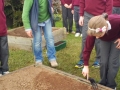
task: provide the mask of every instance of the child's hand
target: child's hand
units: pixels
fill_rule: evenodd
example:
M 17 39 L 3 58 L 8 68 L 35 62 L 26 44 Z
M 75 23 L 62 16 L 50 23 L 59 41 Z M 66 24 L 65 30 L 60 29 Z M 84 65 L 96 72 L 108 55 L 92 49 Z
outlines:
M 84 66 L 83 70 L 82 71 L 83 76 L 88 78 L 87 79 L 88 81 L 89 76 L 89 67 L 88 66 Z
M 113 43 L 117 43 L 117 44 L 116 48 L 120 49 L 120 39 L 118 39 Z
M 69 5 L 68 4 L 64 4 L 65 7 L 68 8 L 69 8 Z
M 71 13 L 74 14 L 74 10 L 71 10 Z
M 54 11 L 53 7 L 51 7 L 52 13 L 54 13 Z
M 72 6 L 72 4 L 70 4 L 69 7 L 70 9 Z
M 79 25 L 82 26 L 83 26 L 84 17 L 82 16 L 80 16 L 79 21 Z
M 29 37 L 33 37 L 32 34 L 32 30 L 28 30 L 30 31 L 26 31 L 26 32 Z

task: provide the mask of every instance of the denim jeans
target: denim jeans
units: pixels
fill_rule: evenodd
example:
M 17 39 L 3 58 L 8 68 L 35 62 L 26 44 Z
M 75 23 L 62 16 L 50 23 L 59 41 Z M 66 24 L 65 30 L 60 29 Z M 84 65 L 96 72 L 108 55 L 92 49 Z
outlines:
M 46 23 L 43 23 L 46 25 L 42 26 L 39 26 L 38 24 L 38 29 L 37 30 L 33 32 L 33 49 L 35 57 L 36 62 L 42 62 L 43 61 L 42 50 L 42 44 L 41 46 L 42 42 L 42 31 L 44 34 L 45 40 L 46 40 L 47 54 L 49 61 L 56 60 L 56 55 L 55 57 L 56 52 L 54 44 L 54 38 L 52 34 L 52 28 L 50 18 L 49 21 L 48 19 Z

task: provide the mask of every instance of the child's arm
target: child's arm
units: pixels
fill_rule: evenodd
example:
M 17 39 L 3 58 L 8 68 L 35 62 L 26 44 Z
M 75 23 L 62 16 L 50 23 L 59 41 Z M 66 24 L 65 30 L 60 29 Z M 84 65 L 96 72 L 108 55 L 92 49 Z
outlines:
M 93 49 L 96 37 L 92 36 L 87 36 L 85 45 L 83 53 L 84 67 L 82 71 L 83 76 L 86 77 L 86 75 L 88 80 L 89 74 L 89 66 L 88 68 L 90 56 L 92 49 Z

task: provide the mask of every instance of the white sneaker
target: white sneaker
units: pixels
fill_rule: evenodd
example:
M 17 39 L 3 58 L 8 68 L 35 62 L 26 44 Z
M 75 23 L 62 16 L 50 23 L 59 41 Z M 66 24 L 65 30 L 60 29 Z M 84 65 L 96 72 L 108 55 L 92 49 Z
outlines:
M 35 62 L 35 67 L 38 67 L 42 65 L 42 62 Z
M 66 32 L 67 36 L 69 33 L 70 32 Z
M 1 77 L 3 75 L 1 74 L 0 74 Z
M 82 34 L 79 36 L 82 37 Z
M 4 73 L 3 71 L 3 75 L 9 74 L 10 72 L 9 71 L 5 71 Z
M 75 36 L 75 37 L 79 37 L 80 35 L 80 33 L 76 33 Z
M 74 34 L 75 34 L 75 31 L 70 32 Z
M 56 60 L 52 60 L 54 61 L 50 61 L 51 66 L 53 67 L 57 67 L 58 66 L 58 62 L 57 64 Z
M 115 89 L 112 90 L 116 90 L 116 86 Z

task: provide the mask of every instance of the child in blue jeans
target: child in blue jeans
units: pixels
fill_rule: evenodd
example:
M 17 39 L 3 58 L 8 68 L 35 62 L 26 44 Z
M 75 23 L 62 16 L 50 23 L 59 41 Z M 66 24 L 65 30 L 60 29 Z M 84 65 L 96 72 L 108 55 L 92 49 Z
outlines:
M 53 14 L 52 9 L 53 11 L 52 4 L 52 0 L 24 0 L 24 4 L 23 8 L 22 19 L 24 26 L 26 32 L 29 37 L 33 37 L 33 48 L 35 59 L 35 66 L 39 66 L 43 64 L 42 47 L 42 31 L 43 33 L 46 41 L 47 53 L 48 59 L 52 67 L 57 67 L 58 65 L 57 61 L 56 60 L 56 52 L 54 44 L 54 38 L 52 34 L 52 24 L 53 16 L 52 16 Z M 34 20 L 33 17 L 34 17 L 36 16 L 36 17 Z

